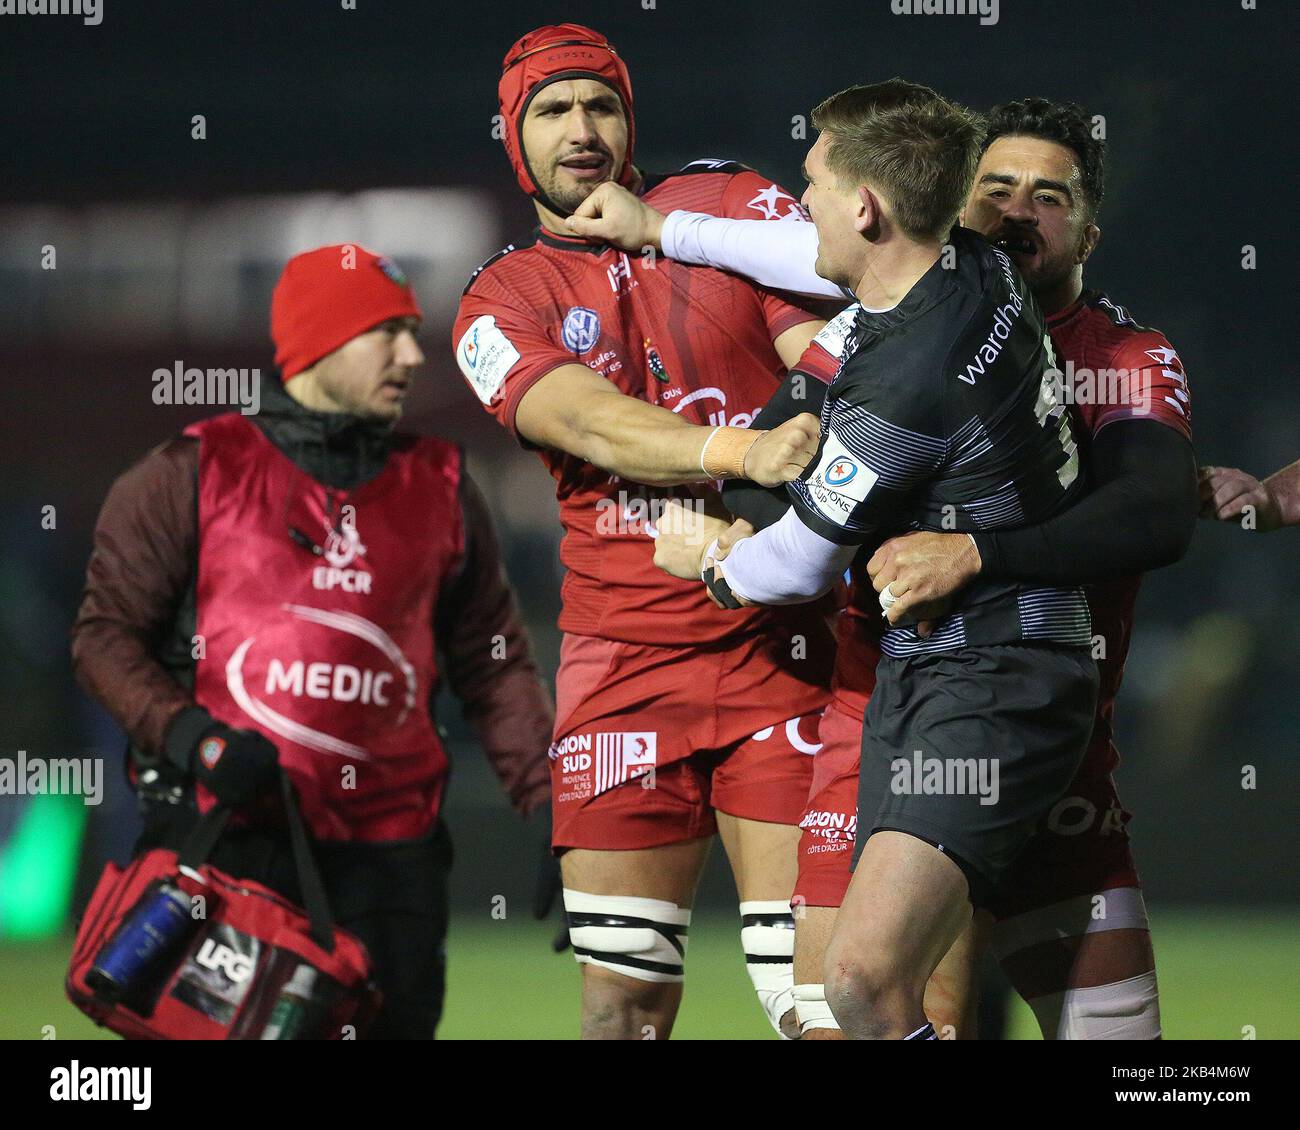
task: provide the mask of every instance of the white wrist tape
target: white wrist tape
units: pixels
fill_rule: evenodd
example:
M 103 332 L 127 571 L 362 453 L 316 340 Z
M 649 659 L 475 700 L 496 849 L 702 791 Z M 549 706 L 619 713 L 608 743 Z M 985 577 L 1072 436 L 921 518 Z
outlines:
M 721 538 L 714 538 L 705 551 L 701 560 L 701 581 L 705 580 L 705 574 L 712 564 L 716 564 L 716 554 L 718 542 Z

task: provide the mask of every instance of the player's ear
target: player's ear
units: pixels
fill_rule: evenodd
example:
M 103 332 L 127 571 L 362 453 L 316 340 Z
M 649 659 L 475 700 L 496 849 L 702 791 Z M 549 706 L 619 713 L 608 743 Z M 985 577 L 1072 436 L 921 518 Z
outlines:
M 1101 234 L 1100 228 L 1094 223 L 1089 223 L 1085 227 L 1080 240 L 1075 259 L 1076 263 L 1081 265 L 1086 262 L 1095 249 L 1100 240 Z
M 879 201 L 867 186 L 859 185 L 857 189 L 858 205 L 854 218 L 856 230 L 860 233 L 864 233 L 876 227 L 880 216 L 880 208 Z

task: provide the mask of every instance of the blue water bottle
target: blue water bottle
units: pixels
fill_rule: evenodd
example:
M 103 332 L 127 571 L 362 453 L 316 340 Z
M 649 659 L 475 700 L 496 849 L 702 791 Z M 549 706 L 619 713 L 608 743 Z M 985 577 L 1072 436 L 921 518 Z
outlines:
M 98 997 L 110 1003 L 118 1003 L 149 982 L 164 960 L 178 951 L 192 936 L 203 921 L 192 916 L 190 895 L 172 882 L 160 880 L 150 886 L 116 932 L 100 951 L 86 977 L 86 983 Z

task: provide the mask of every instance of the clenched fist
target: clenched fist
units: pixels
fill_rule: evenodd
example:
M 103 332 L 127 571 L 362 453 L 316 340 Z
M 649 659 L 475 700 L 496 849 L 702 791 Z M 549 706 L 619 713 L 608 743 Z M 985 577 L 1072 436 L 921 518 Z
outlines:
M 694 500 L 691 506 L 684 506 L 681 500 L 674 498 L 667 501 L 660 519 L 656 524 L 654 558 L 655 566 L 673 576 L 686 580 L 699 580 L 701 572 L 704 552 L 714 539 L 724 536 L 733 524 L 729 515 L 712 505 L 699 505 L 699 500 Z M 716 493 L 710 492 L 716 500 Z
M 965 534 L 918 531 L 889 539 L 878 548 L 867 564 L 867 570 L 877 593 L 889 588 L 890 599 L 885 615 L 891 626 L 908 619 L 922 622 L 917 634 L 924 638 L 930 634 L 933 623 L 945 616 L 954 596 L 980 573 L 981 562 L 979 552 L 971 538 Z
M 588 239 L 601 241 L 628 251 L 640 251 L 646 248 L 660 249 L 660 237 L 664 216 L 615 182 L 605 182 L 595 188 L 568 220 L 569 227 L 578 235 Z
M 774 487 L 798 478 L 816 454 L 820 441 L 820 420 L 810 413 L 801 413 L 759 436 L 745 455 L 743 467 L 745 477 L 765 487 Z

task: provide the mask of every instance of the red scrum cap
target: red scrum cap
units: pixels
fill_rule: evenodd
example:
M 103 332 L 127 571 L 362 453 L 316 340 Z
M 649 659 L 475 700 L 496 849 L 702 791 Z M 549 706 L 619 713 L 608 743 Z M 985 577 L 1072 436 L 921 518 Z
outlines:
M 628 141 L 624 163 L 615 178 L 618 183 L 629 187 L 633 178 L 632 160 L 635 135 L 631 84 L 626 66 L 604 36 L 582 25 L 566 23 L 542 27 L 523 36 L 506 53 L 498 89 L 499 104 L 505 127 L 504 144 L 521 189 L 561 214 L 565 212 L 544 198 L 528 166 L 522 143 L 522 124 L 529 103 L 538 92 L 550 83 L 572 78 L 591 78 L 610 86 L 618 95 L 623 105 L 627 125 Z
M 423 317 L 406 276 L 392 261 L 355 244 L 325 246 L 291 257 L 274 288 L 271 305 L 271 335 L 276 348 L 275 361 L 285 382 L 357 336 L 397 317 Z

